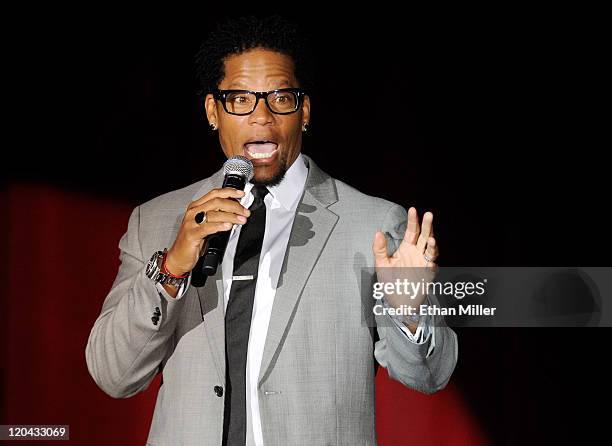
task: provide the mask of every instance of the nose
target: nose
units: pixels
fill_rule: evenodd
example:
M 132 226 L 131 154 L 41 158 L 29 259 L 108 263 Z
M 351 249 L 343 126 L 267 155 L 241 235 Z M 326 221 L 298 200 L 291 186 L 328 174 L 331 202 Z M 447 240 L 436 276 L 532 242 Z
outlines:
M 249 119 L 250 123 L 254 123 L 262 125 L 265 125 L 273 122 L 274 116 L 267 106 L 263 97 L 258 102 L 254 111 L 250 114 Z

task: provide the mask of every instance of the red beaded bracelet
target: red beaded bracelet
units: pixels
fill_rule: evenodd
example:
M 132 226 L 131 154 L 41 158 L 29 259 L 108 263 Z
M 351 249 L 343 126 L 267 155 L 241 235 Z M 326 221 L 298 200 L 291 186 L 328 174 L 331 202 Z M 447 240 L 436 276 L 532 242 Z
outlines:
M 161 270 L 163 273 L 169 275 L 169 276 L 174 278 L 181 279 L 188 277 L 189 273 L 188 273 L 184 275 L 176 275 L 168 271 L 166 267 L 167 251 L 168 250 L 164 250 L 162 263 Z

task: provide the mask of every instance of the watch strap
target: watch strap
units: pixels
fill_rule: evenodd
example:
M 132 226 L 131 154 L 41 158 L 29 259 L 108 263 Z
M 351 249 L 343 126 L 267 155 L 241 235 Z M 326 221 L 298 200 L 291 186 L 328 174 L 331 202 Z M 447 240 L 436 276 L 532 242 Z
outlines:
M 162 267 L 166 250 L 155 252 L 148 263 L 145 272 L 146 276 L 154 282 L 164 285 L 168 284 L 173 286 L 180 287 L 186 282 L 189 275 L 182 277 L 176 277 L 162 270 Z

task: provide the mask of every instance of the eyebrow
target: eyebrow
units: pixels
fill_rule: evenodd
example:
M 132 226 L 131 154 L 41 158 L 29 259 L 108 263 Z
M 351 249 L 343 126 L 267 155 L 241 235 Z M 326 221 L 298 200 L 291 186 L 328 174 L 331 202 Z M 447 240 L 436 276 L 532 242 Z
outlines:
M 244 83 L 240 82 L 234 82 L 228 86 L 227 89 L 240 89 L 249 90 L 249 88 Z M 283 88 L 281 87 L 286 86 L 288 86 L 287 87 L 291 85 L 289 81 L 285 80 L 282 81 L 276 84 L 277 85 L 271 89 Z

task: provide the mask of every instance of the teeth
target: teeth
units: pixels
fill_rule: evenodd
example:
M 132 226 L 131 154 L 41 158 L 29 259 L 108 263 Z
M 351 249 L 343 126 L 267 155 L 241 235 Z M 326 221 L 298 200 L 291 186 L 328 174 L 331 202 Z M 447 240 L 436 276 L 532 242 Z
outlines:
M 254 153 L 248 150 L 247 151 L 249 155 L 253 158 L 258 159 L 263 159 L 271 157 L 276 151 L 278 149 L 276 149 L 271 152 L 267 153 Z

